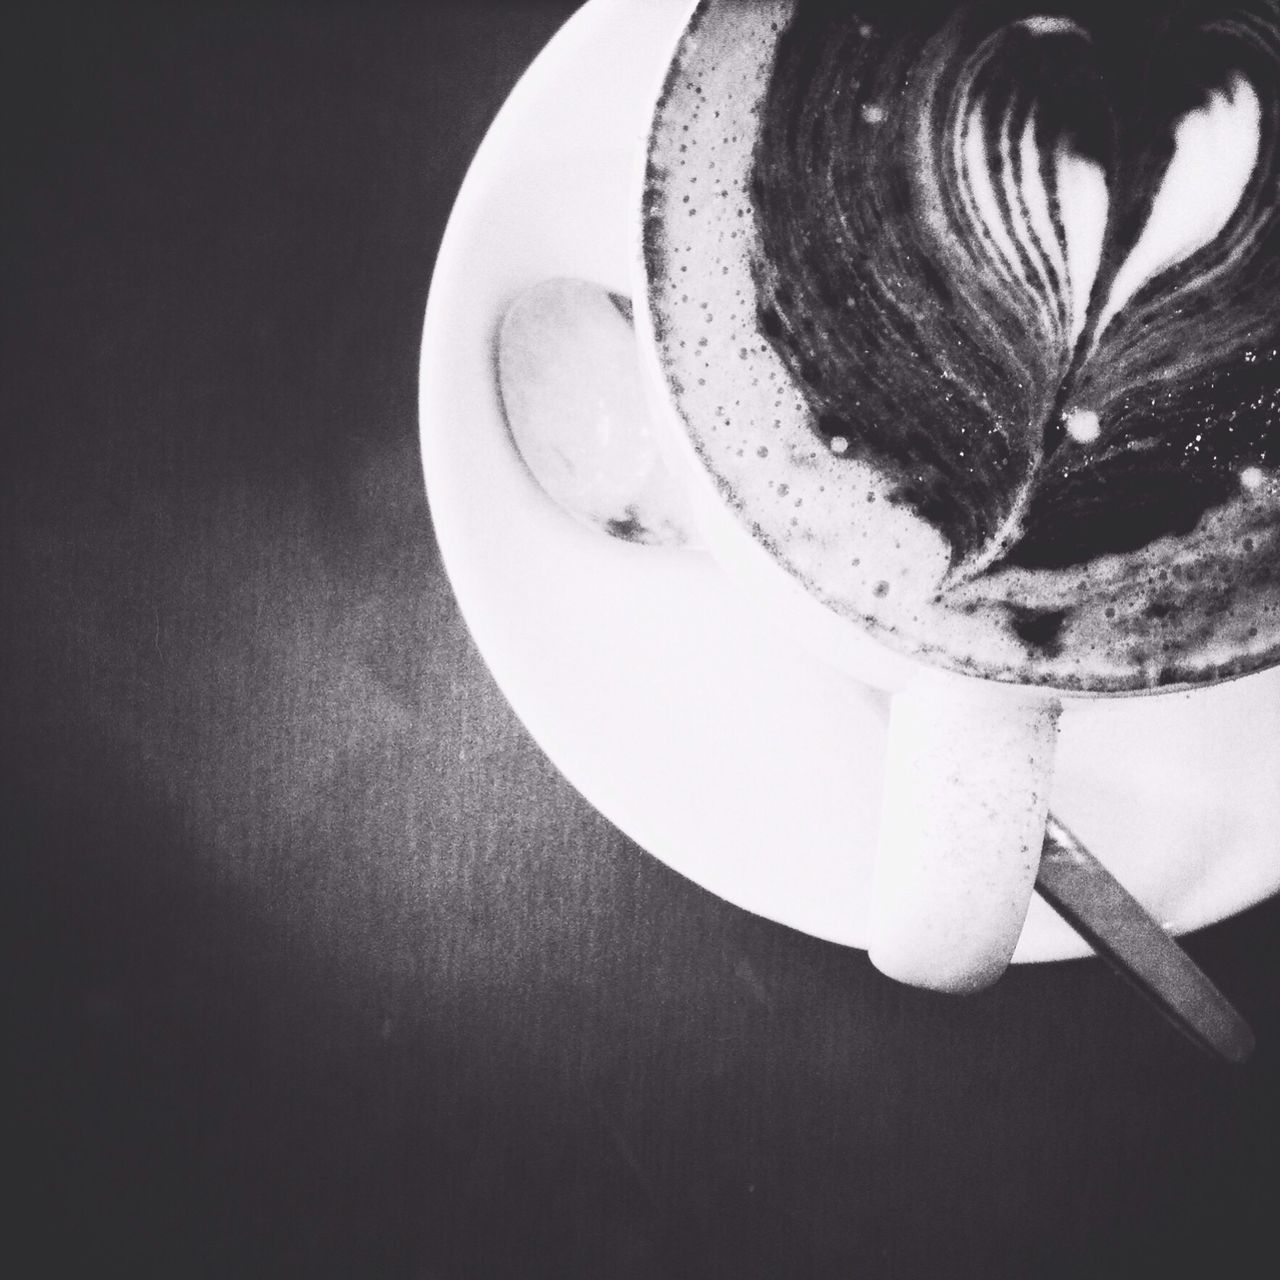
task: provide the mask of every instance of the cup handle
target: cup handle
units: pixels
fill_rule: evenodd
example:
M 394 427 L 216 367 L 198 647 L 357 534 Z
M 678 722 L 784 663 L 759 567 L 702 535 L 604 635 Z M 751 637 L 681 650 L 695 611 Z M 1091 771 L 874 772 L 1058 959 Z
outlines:
M 1007 967 L 1025 920 L 1042 850 L 1053 770 L 1060 702 L 1050 695 L 969 678 L 931 673 L 918 679 L 892 697 L 883 801 L 871 894 L 870 959 L 884 974 L 911 985 L 958 993 L 975 992 L 995 981 Z

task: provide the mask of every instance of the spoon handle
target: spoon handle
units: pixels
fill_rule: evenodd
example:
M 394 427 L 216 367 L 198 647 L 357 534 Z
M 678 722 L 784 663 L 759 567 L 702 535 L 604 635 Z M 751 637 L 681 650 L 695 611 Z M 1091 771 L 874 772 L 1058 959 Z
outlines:
M 1035 887 L 1041 895 L 1093 948 L 1102 959 L 1146 996 L 1171 1023 L 1202 1047 L 1234 1063 L 1244 1063 L 1254 1049 L 1254 1036 L 1246 1021 L 1175 940 L 1060 822 L 1050 815 Z

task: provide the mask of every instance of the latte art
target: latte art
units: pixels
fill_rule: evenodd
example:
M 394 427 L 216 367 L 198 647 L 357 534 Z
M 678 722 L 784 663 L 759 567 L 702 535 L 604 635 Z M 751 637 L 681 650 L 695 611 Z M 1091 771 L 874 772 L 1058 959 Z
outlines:
M 897 496 L 947 535 L 955 564 L 970 576 L 1002 563 L 1065 566 L 1183 532 L 1237 491 L 1241 469 L 1275 460 L 1280 224 L 1276 204 L 1280 36 L 1270 4 L 1224 13 L 1222 7 L 1068 4 L 1066 14 L 1008 19 L 1009 4 L 965 7 L 933 33 L 909 21 L 800 12 L 782 41 L 763 111 L 753 190 L 761 235 L 762 322 L 816 412 L 819 431 L 898 473 Z
M 1191 681 L 1251 670 L 1280 657 L 1280 5 L 1269 0 L 1224 4 L 1068 0 L 1043 11 L 1006 0 L 964 5 L 711 0 L 701 6 L 673 66 L 651 139 L 646 197 L 650 321 L 674 401 L 701 461 L 745 526 L 818 596 L 897 646 L 963 671 L 1071 688 L 1120 689 Z

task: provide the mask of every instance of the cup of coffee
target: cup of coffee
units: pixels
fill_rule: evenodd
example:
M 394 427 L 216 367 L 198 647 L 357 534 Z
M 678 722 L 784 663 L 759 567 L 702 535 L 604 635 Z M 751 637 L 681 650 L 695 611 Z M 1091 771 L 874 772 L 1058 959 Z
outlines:
M 977 990 L 1004 970 L 1022 927 L 1043 840 L 1057 719 L 1063 698 L 1148 694 L 1204 686 L 1280 663 L 1280 7 L 1268 0 L 1215 4 L 1065 0 L 1048 11 L 1014 0 L 893 4 L 877 0 L 701 0 L 684 29 L 654 110 L 645 150 L 635 309 L 648 390 L 672 462 L 688 484 L 708 548 L 777 621 L 831 661 L 894 694 L 870 955 L 883 970 L 907 982 L 950 990 Z

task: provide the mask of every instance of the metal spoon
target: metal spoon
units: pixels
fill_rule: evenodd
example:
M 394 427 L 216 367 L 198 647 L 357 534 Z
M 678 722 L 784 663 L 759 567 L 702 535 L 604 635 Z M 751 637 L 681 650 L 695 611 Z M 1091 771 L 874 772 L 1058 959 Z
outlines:
M 1149 1000 L 1175 1026 L 1199 1046 L 1237 1064 L 1247 1060 L 1255 1047 L 1254 1036 L 1247 1022 L 1176 941 L 1107 870 L 1052 814 L 1048 821 L 1036 883 L 1038 892 L 1089 944 L 1104 961 Z

